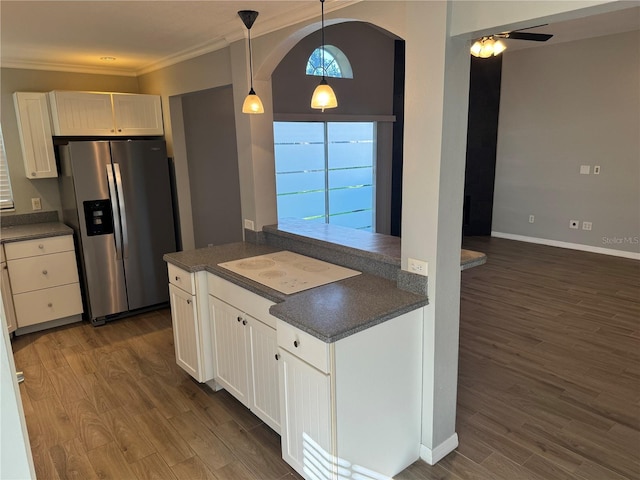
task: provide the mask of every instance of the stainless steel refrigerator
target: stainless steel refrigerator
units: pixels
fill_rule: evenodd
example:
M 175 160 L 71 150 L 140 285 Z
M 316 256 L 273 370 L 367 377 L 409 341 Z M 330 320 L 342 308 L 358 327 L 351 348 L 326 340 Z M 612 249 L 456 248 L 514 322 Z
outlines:
M 92 323 L 96 325 L 130 312 L 160 305 L 168 302 L 168 289 L 163 254 L 176 251 L 174 223 L 168 160 L 164 140 L 119 140 L 115 141 L 72 141 L 59 147 L 60 171 L 59 181 L 64 222 L 73 228 L 78 245 L 78 252 L 86 311 Z

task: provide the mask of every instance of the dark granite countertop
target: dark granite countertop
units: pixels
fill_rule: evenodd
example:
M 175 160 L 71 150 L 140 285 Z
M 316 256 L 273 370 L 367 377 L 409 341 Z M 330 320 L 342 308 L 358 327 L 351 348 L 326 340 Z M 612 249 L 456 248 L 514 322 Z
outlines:
M 0 229 L 0 243 L 6 243 L 43 238 L 55 236 L 73 235 L 73 230 L 65 224 L 58 222 L 44 222 L 40 223 L 2 226 Z
M 426 305 L 428 301 L 426 297 L 398 289 L 395 282 L 369 274 L 363 274 L 291 295 L 286 295 L 218 266 L 218 263 L 270 253 L 280 250 L 273 247 L 248 243 L 235 243 L 164 255 L 164 260 L 189 272 L 207 271 L 223 278 L 276 303 L 269 311 L 272 315 L 326 342 L 331 343 L 395 317 Z

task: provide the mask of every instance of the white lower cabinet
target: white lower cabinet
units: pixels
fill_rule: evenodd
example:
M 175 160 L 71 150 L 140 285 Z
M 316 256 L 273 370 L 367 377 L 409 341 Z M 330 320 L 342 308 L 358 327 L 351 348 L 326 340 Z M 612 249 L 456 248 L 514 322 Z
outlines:
M 0 244 L 0 265 L 1 269 L 0 286 L 0 292 L 2 299 L 2 305 L 4 313 L 4 317 L 8 328 L 8 332 L 10 333 L 16 330 L 16 319 L 8 270 L 4 255 L 4 247 Z
M 202 355 L 200 349 L 200 336 L 197 311 L 197 301 L 196 296 L 184 291 L 170 283 L 169 287 L 174 339 L 174 345 L 176 357 L 176 363 L 194 378 L 199 380 L 202 372 Z
M 81 320 L 80 315 L 83 311 L 82 301 L 73 239 L 71 235 L 58 236 L 8 243 L 4 245 L 16 319 L 17 328 L 31 327 L 55 320 L 64 322 Z
M 422 339 L 422 308 L 395 318 L 332 343 L 328 344 L 280 320 L 277 325 L 278 346 L 281 357 L 280 375 L 282 455 L 284 459 L 304 478 L 324 480 L 343 478 L 386 478 L 394 476 L 419 458 L 421 433 Z
M 302 475 L 306 477 L 304 466 L 305 455 L 310 459 L 317 458 L 321 459 L 335 451 L 332 441 L 331 396 L 330 376 L 320 371 L 284 350 L 280 351 L 280 379 L 282 423 L 281 421 L 282 455 L 284 460 Z M 321 479 L 332 477 L 322 474 L 315 477 Z M 322 469 L 328 472 L 330 469 L 326 467 Z M 320 459 L 321 464 L 326 463 Z
M 251 410 L 276 432 L 280 432 L 280 411 L 278 380 L 276 330 L 216 297 L 209 295 L 210 315 L 213 325 L 213 348 L 215 359 L 215 378 L 218 383 Z M 246 296 L 252 295 L 249 291 Z
M 210 326 L 206 298 L 206 272 L 191 273 L 169 264 L 168 267 L 170 300 L 176 363 L 199 382 L 207 382 L 213 379 L 213 356 L 211 344 Z

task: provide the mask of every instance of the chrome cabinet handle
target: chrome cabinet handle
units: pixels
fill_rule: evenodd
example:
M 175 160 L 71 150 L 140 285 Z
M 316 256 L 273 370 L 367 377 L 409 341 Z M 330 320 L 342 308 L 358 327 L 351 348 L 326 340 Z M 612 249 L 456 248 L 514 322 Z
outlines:
M 50 308 L 54 305 L 50 302 L 50 304 L 49 302 L 47 306 Z
M 180 280 L 180 277 L 179 276 L 175 276 L 175 280 L 178 281 Z
M 295 348 L 298 348 L 299 347 L 299 343 L 296 339 L 293 343 Z
M 247 320 L 246 319 L 242 321 L 242 324 L 246 326 L 247 324 Z
M 43 244 L 39 244 L 38 247 L 40 249 L 44 249 L 44 245 Z
M 278 361 L 280 357 L 280 355 L 276 353 L 275 356 L 275 360 Z
M 242 320 L 241 316 L 238 316 L 237 319 L 238 322 L 241 322 Z
M 46 269 L 42 271 L 43 276 L 44 275 L 47 275 L 48 273 L 48 272 Z
M 191 299 L 187 300 L 187 304 L 190 305 L 191 304 L 191 300 L 189 300 Z

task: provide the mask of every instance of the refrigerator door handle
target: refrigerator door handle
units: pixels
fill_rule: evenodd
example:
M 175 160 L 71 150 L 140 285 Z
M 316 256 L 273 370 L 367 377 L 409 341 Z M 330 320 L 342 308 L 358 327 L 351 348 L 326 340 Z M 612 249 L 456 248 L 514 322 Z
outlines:
M 114 232 L 116 255 L 116 259 L 121 260 L 122 258 L 121 233 L 120 216 L 118 210 L 116 186 L 111 164 L 107 164 L 106 169 L 108 184 L 110 201 L 111 201 L 114 230 Z
M 129 257 L 129 248 L 128 233 L 126 211 L 123 193 L 122 181 L 120 169 L 119 164 L 114 162 L 113 165 L 114 168 L 116 185 L 118 193 L 118 197 L 121 225 L 123 244 L 123 258 L 126 259 Z

